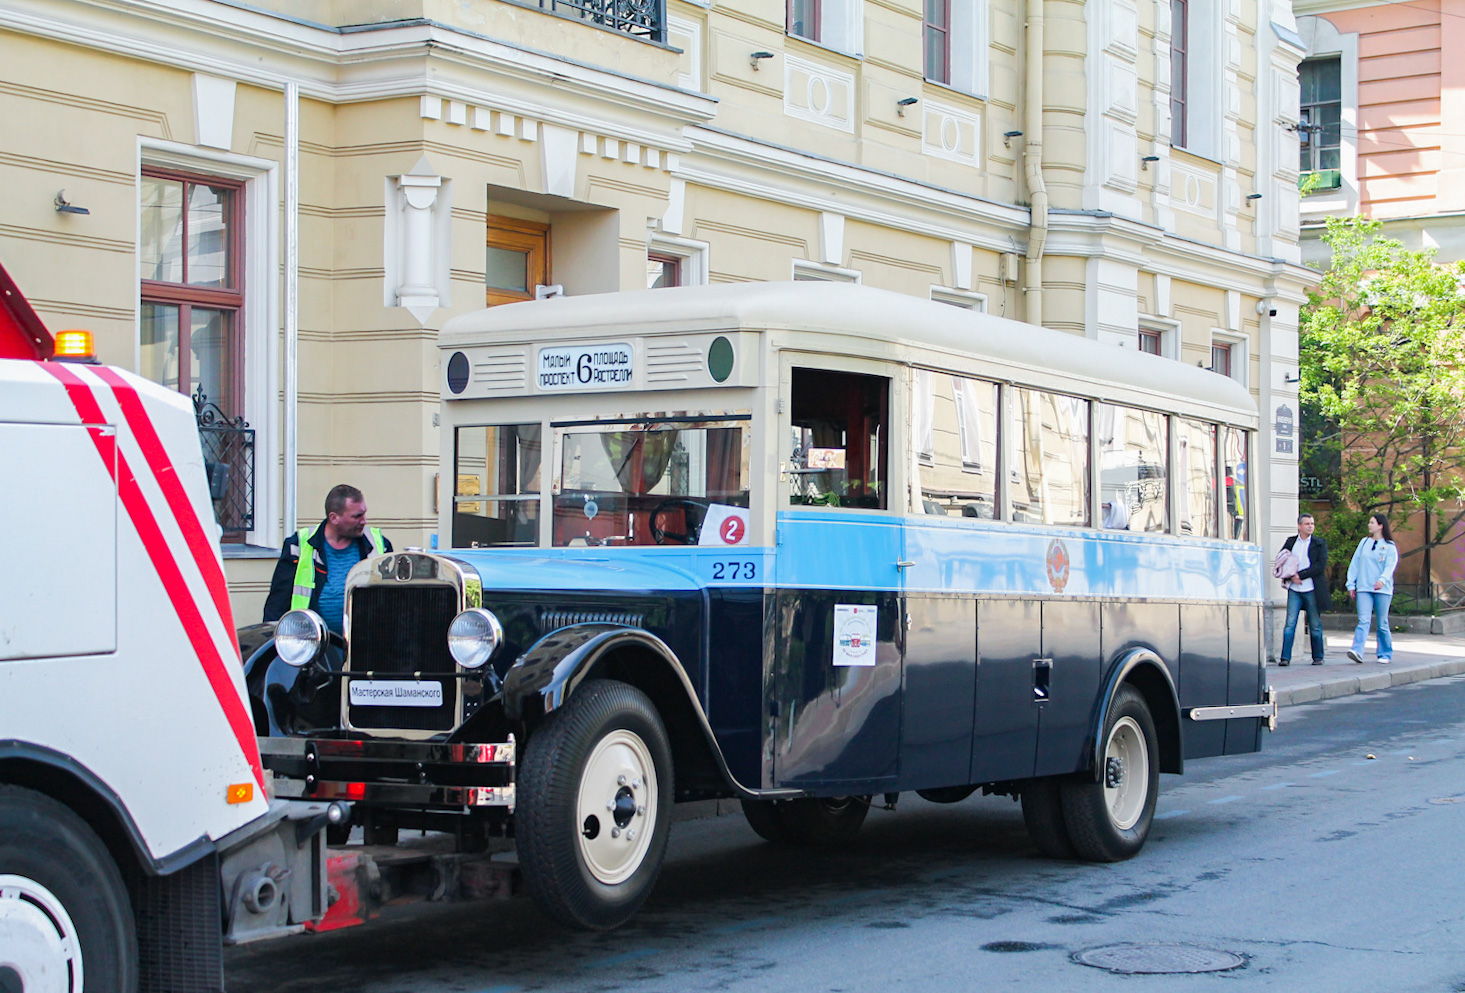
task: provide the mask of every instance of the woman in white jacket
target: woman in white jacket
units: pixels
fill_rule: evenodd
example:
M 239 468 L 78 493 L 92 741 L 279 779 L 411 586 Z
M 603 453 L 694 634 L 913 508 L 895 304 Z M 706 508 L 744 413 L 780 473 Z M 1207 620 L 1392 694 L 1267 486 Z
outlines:
M 1391 662 L 1392 646 L 1388 614 L 1393 592 L 1393 575 L 1398 562 L 1398 554 L 1387 518 L 1383 513 L 1373 513 L 1368 520 L 1369 536 L 1361 540 L 1354 553 L 1347 572 L 1347 587 L 1350 599 L 1356 599 L 1358 622 L 1351 647 L 1346 654 L 1353 662 L 1361 663 L 1372 614 L 1377 614 L 1376 658 L 1379 664 Z

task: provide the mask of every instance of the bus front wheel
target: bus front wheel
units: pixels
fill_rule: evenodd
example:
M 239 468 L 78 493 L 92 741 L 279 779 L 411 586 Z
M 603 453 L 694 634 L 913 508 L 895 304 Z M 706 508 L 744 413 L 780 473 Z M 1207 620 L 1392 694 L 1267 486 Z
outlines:
M 637 688 L 616 680 L 589 680 L 529 738 L 521 770 L 516 832 L 524 884 L 541 908 L 563 924 L 598 930 L 616 927 L 631 917 L 647 898 L 661 868 L 669 834 L 673 784 L 671 750 L 665 728 L 651 701 Z
M 130 993 L 138 987 L 138 958 L 134 918 L 124 882 L 116 864 L 95 832 L 71 810 L 48 796 L 23 788 L 0 785 L 0 935 L 5 946 L 0 953 L 0 989 L 99 989 Z
M 1158 741 L 1149 709 L 1139 692 L 1127 684 L 1116 692 L 1102 728 L 1099 781 L 1071 780 L 1062 784 L 1061 791 L 1064 818 L 1075 854 L 1087 861 L 1112 862 L 1130 859 L 1142 849 L 1151 827 L 1159 790 Z

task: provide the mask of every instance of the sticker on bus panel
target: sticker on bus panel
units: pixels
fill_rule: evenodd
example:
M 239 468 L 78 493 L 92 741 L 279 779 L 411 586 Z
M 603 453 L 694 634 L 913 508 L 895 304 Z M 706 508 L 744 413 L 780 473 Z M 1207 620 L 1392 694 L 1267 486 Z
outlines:
M 551 392 L 619 389 L 629 388 L 632 384 L 634 368 L 634 354 L 631 345 L 626 342 L 590 346 L 546 347 L 539 349 L 536 382 L 538 390 Z
M 443 688 L 441 682 L 408 680 L 352 680 L 349 685 L 349 703 L 354 706 L 384 706 L 439 707 L 443 702 Z
M 703 545 L 745 545 L 748 526 L 748 508 L 713 503 L 709 504 L 700 529 L 698 544 Z
M 871 605 L 858 605 L 836 604 L 834 608 L 833 666 L 874 666 L 876 661 L 876 635 L 878 624 L 878 607 Z

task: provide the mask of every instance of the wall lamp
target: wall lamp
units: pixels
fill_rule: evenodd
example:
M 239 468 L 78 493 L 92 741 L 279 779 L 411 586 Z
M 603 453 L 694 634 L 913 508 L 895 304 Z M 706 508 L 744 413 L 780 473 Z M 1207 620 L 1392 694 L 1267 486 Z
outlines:
M 905 113 L 905 109 L 918 103 L 920 101 L 915 97 L 908 97 L 897 101 L 897 115 L 903 117 Z
M 1012 139 L 1023 135 L 1023 132 L 1019 130 L 1011 130 L 1003 133 L 1004 147 L 1010 148 Z
M 84 215 L 89 215 L 89 209 L 75 205 L 66 200 L 64 194 L 65 192 L 63 188 L 56 195 L 54 202 L 56 212 Z
M 1151 163 L 1160 161 L 1160 156 L 1156 155 L 1149 155 L 1141 157 L 1141 170 L 1148 170 L 1150 162 Z
M 1295 384 L 1300 382 L 1300 376 L 1288 374 L 1284 374 L 1283 381 L 1284 384 Z
M 1247 194 L 1246 199 L 1248 201 L 1255 201 L 1261 199 L 1264 194 L 1258 193 Z
M 754 71 L 758 71 L 762 60 L 774 58 L 775 53 L 764 51 L 757 51 L 750 54 L 750 65 Z

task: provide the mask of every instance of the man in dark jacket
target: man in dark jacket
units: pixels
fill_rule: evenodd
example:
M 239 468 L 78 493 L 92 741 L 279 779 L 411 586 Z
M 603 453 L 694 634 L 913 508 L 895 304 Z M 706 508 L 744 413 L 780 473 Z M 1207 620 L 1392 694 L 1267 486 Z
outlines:
M 1315 522 L 1312 514 L 1302 513 L 1298 519 L 1298 534 L 1285 540 L 1283 548 L 1298 557 L 1298 572 L 1290 581 L 1284 578 L 1287 594 L 1287 612 L 1278 666 L 1289 666 L 1299 613 L 1305 610 L 1308 624 L 1313 665 L 1324 665 L 1325 646 L 1319 612 L 1331 609 L 1330 592 L 1325 574 L 1328 553 L 1325 541 L 1314 535 Z
M 343 633 L 344 587 L 346 576 L 352 566 L 370 555 L 391 551 L 392 546 L 379 529 L 367 525 L 367 507 L 360 489 L 341 483 L 329 492 L 325 501 L 326 519 L 313 528 L 305 527 L 286 538 L 274 572 L 264 610 L 263 621 L 277 621 L 287 610 L 308 608 L 317 612 L 332 631 Z M 311 548 L 310 555 L 302 558 L 301 549 Z

